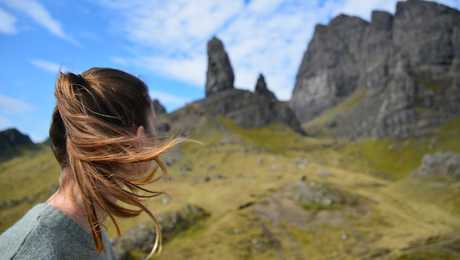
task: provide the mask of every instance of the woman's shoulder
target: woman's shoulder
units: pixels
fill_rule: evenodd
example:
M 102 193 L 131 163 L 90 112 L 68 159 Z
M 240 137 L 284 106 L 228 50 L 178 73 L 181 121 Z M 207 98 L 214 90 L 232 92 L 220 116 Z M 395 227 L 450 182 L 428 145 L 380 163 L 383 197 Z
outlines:
M 3 234 L 0 237 L 0 252 L 8 252 L 0 257 L 0 259 L 105 259 L 110 258 L 111 253 L 107 254 L 98 254 L 94 248 L 94 243 L 89 233 L 88 233 L 75 222 L 59 210 L 46 203 L 36 205 L 26 215 Z M 108 243 L 106 247 L 112 247 Z
M 3 233 L 0 237 L 0 252 L 2 252 L 1 259 L 9 259 L 20 258 L 25 259 L 29 258 L 40 259 L 55 259 L 54 248 L 49 238 L 46 225 L 40 224 L 40 219 L 43 213 L 46 208 L 46 204 L 38 204 L 31 209 L 17 222 Z M 33 253 L 33 255 L 26 255 L 29 253 Z

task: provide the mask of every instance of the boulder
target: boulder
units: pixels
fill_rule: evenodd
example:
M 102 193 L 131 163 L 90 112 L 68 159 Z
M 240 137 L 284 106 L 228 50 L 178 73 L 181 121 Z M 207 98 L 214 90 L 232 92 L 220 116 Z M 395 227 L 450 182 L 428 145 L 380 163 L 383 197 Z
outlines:
M 315 210 L 334 209 L 340 206 L 347 205 L 352 205 L 357 203 L 357 198 L 354 196 L 330 187 L 324 184 L 304 181 L 299 181 L 292 186 L 289 191 L 291 195 L 292 199 L 305 209 L 308 210 Z
M 413 176 L 420 176 L 424 177 L 431 176 L 444 176 L 451 177 L 455 179 L 460 180 L 460 155 L 454 153 L 448 152 L 446 153 L 440 153 L 425 155 L 422 160 L 421 166 L 415 171 L 414 170 Z
M 147 223 L 142 223 L 126 232 L 126 233 L 112 241 L 114 250 L 119 259 L 133 259 L 131 254 L 134 252 L 142 252 L 146 254 L 151 251 L 155 238 L 155 234 L 153 224 Z M 178 211 L 167 212 L 159 216 L 159 220 L 162 230 L 162 235 L 165 243 L 171 239 L 176 235 L 186 230 L 210 215 L 203 208 L 189 204 L 188 204 Z

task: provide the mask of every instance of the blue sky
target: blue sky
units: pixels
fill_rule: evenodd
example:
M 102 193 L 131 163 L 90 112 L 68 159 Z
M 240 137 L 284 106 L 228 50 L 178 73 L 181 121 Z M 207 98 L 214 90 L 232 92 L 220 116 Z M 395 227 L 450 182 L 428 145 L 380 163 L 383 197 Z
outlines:
M 295 73 L 316 23 L 326 23 L 334 16 L 340 13 L 356 15 L 368 20 L 372 9 L 386 10 L 394 13 L 396 0 L 249 0 L 216 1 L 208 0 L 153 1 L 135 0 L 128 1 L 108 0 L 55 1 L 47 0 L 0 0 L 0 129 L 15 127 L 31 136 L 34 141 L 42 141 L 47 137 L 52 109 L 55 103 L 53 94 L 56 75 L 59 70 L 70 71 L 78 73 L 95 66 L 113 67 L 125 70 L 140 77 L 149 85 L 151 96 L 159 99 L 171 111 L 193 100 L 203 97 L 206 67 L 205 49 L 207 40 L 215 34 L 222 39 L 229 53 L 236 75 L 236 86 L 247 89 L 253 89 L 258 73 L 264 73 L 270 88 L 283 100 L 289 99 L 294 83 Z M 438 0 L 450 6 L 460 7 L 460 0 Z

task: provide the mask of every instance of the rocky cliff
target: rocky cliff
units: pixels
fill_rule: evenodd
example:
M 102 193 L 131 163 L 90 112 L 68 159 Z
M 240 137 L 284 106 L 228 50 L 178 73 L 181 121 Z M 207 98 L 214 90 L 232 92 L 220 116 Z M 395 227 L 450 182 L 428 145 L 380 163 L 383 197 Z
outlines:
M 370 22 L 356 17 L 341 15 L 336 17 L 327 25 L 317 25 L 312 39 L 304 55 L 297 74 L 295 86 L 290 104 L 301 121 L 308 122 L 323 115 L 330 109 L 346 102 L 347 106 L 335 111 L 332 117 L 330 112 L 328 126 L 340 135 L 355 137 L 362 136 L 385 136 L 404 137 L 423 134 L 443 122 L 460 115 L 460 11 L 437 3 L 419 0 L 408 0 L 397 4 L 395 15 L 381 11 L 373 11 Z
M 167 119 L 173 125 L 179 122 L 183 125 L 192 126 L 204 117 L 212 117 L 223 116 L 231 119 L 239 126 L 248 128 L 265 126 L 272 123 L 281 123 L 285 124 L 298 132 L 303 133 L 300 123 L 287 102 L 278 101 L 273 93 L 268 88 L 263 75 L 260 75 L 256 83 L 255 92 L 234 88 L 234 78 L 233 69 L 228 55 L 225 50 L 223 43 L 217 38 L 213 37 L 208 43 L 207 47 L 208 61 L 206 88 L 206 97 L 200 100 L 194 102 L 168 115 Z

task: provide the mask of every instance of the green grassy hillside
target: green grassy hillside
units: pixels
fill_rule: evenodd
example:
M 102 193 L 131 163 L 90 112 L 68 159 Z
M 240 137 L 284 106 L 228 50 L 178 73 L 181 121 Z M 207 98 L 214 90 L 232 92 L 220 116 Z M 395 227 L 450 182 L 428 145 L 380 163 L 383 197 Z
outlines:
M 434 179 L 417 179 L 409 175 L 419 164 L 424 154 L 439 151 L 460 152 L 460 120 L 453 121 L 429 136 L 401 141 L 368 139 L 350 143 L 336 139 L 304 137 L 279 124 L 261 129 L 241 129 L 229 120 L 220 117 L 216 122 L 209 123 L 193 131 L 190 137 L 203 143 L 185 143 L 172 152 L 177 159 L 170 168 L 171 180 L 165 179 L 153 184 L 151 188 L 168 192 L 172 199 L 160 198 L 147 203 L 155 213 L 178 209 L 189 202 L 207 210 L 212 215 L 167 243 L 159 259 L 454 259 L 460 258 L 458 231 L 460 227 L 460 185 L 450 180 Z M 0 188 L 1 192 L 0 229 L 4 230 L 36 202 L 45 199 L 57 181 L 58 169 L 48 148 L 44 147 L 39 152 L 22 156 L 0 164 Z M 135 219 L 124 219 L 120 221 L 123 231 L 149 219 L 142 215 Z M 114 229 L 108 224 L 110 234 L 114 235 Z

